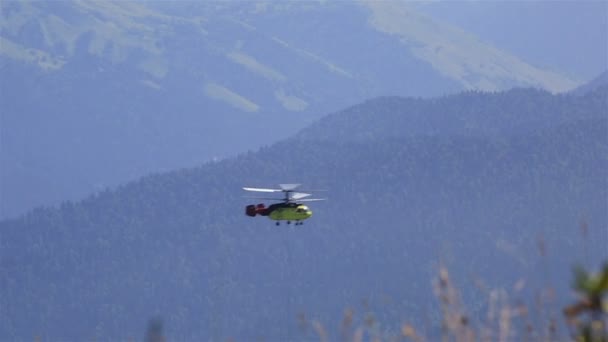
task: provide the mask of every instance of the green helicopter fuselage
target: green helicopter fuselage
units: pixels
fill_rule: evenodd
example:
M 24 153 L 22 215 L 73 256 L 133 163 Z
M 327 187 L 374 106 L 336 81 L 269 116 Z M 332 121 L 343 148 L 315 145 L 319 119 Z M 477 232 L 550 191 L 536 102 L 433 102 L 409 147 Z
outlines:
M 250 216 L 257 216 L 255 215 L 268 216 L 271 220 L 282 221 L 297 221 L 295 222 L 306 220 L 312 216 L 312 211 L 306 205 L 295 203 L 277 203 L 266 207 L 262 204 L 246 206 L 246 214 Z

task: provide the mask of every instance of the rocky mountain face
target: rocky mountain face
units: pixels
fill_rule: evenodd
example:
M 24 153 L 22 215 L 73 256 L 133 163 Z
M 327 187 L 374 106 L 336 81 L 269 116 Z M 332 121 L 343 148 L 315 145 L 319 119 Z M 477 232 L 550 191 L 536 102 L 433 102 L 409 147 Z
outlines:
M 77 202 L 64 202 L 59 208 L 37 209 L 20 218 L 0 222 L 0 269 L 3 275 L 0 285 L 0 340 L 24 340 L 38 336 L 51 340 L 124 340 L 141 336 L 150 317 L 160 317 L 168 340 L 312 340 L 317 336 L 311 320 L 322 322 L 332 340 L 340 339 L 339 322 L 346 307 L 355 309 L 354 325 L 388 340 L 397 335 L 405 321 L 431 336 L 440 331 L 441 322 L 431 283 L 440 263 L 449 269 L 473 321 L 483 321 L 492 288 L 526 305 L 532 318 L 568 302 L 572 263 L 605 260 L 608 218 L 605 208 L 608 185 L 607 87 L 581 95 L 556 95 L 533 89 L 493 93 L 471 92 L 429 99 L 389 97 L 374 99 L 328 116 L 291 137 L 262 149 L 198 167 L 149 176 Z M 243 198 L 242 186 L 268 186 L 299 181 L 311 188 L 327 190 L 328 201 L 311 204 L 314 216 L 302 226 L 277 226 L 265 217 L 245 217 L 245 205 L 263 201 Z M 550 287 L 556 299 L 539 308 L 536 299 Z M 514 320 L 513 337 L 521 322 Z M 557 329 L 558 336 L 568 336 L 566 331 Z
M 498 90 L 518 86 L 534 86 L 558 92 L 573 88 L 578 82 L 558 73 L 534 67 L 456 27 L 436 21 L 404 4 L 385 2 L 203 2 L 49 2 L 7 1 L 0 3 L 0 41 L 1 171 L 0 217 L 13 217 L 37 205 L 47 205 L 74 198 L 150 173 L 197 165 L 213 158 L 220 158 L 285 138 L 325 114 L 372 97 L 389 95 L 434 96 L 465 89 Z

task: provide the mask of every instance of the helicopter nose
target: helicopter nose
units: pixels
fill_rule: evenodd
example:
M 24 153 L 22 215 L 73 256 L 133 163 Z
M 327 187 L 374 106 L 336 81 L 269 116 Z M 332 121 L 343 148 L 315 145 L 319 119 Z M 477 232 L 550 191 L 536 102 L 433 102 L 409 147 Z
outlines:
M 311 210 L 307 210 L 306 212 L 306 216 L 309 217 L 313 216 L 312 215 L 312 211 Z

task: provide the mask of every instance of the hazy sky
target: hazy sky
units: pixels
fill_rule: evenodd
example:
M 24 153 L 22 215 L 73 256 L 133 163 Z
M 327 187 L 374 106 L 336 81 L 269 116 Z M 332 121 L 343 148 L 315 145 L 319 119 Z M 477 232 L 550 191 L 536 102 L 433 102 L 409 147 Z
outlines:
M 567 1 L 525 0 L 527 1 L 453 1 L 415 2 L 417 9 L 436 18 L 456 25 L 476 35 L 482 40 L 487 41 L 520 57 L 533 65 L 560 71 L 583 82 L 593 78 L 608 68 L 608 1 L 581 0 Z

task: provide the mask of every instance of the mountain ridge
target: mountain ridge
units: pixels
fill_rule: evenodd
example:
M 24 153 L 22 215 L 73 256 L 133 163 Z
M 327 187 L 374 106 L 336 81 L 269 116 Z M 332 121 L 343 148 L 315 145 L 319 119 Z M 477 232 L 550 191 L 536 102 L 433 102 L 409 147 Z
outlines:
M 160 29 L 152 30 L 149 26 L 145 26 L 146 20 L 159 20 L 168 23 L 177 23 L 191 25 L 199 30 L 202 36 L 207 36 L 211 33 L 202 24 L 210 22 L 205 16 L 189 18 L 162 14 L 144 4 L 125 3 L 105 4 L 94 4 L 75 2 L 73 9 L 68 5 L 62 5 L 64 13 L 74 11 L 93 16 L 91 17 L 111 18 L 115 24 L 115 29 L 109 25 L 98 21 L 93 25 L 90 20 L 65 20 L 55 15 L 50 15 L 40 24 L 45 46 L 57 49 L 69 57 L 74 54 L 76 41 L 86 32 L 91 32 L 95 38 L 88 47 L 88 52 L 102 57 L 106 47 L 111 49 L 109 56 L 113 62 L 123 62 L 128 56 L 126 49 L 139 49 L 150 54 L 150 59 L 137 66 L 155 78 L 162 79 L 167 71 L 167 65 L 162 60 L 162 55 L 166 54 L 159 39 L 148 35 L 143 41 L 133 39 L 137 34 L 151 32 L 160 33 L 159 38 L 171 33 Z M 404 38 L 404 42 L 412 40 L 418 44 L 424 44 L 424 38 L 435 42 L 433 49 L 441 49 L 440 39 L 425 37 L 425 33 L 411 25 L 408 30 L 401 29 L 392 24 L 395 20 L 386 16 L 389 14 L 401 18 L 405 17 L 424 26 L 442 27 L 447 33 L 454 32 L 438 23 L 433 22 L 431 18 L 420 15 L 406 6 L 391 4 L 383 4 L 362 1 L 359 5 L 372 11 L 372 16 L 369 20 L 370 24 L 381 32 L 400 35 L 415 34 L 409 38 Z M 3 28 L 14 36 L 20 22 L 27 22 L 28 17 L 44 17 L 43 10 L 38 9 L 36 5 L 28 5 L 21 17 L 9 17 Z M 533 85 L 540 84 L 556 92 L 575 87 L 573 83 L 558 81 L 558 76 L 551 76 L 554 82 L 534 81 Z M 483 90 L 497 90 L 498 87 L 487 88 L 492 82 L 488 80 L 480 82 L 475 88 L 462 78 L 463 74 L 457 76 L 466 88 L 473 88 Z M 443 69 L 438 60 L 430 62 L 445 74 L 450 75 L 449 69 L 454 69 L 455 66 Z M 250 30 L 258 30 L 254 27 L 237 18 L 237 23 Z M 289 6 L 287 12 L 300 12 L 304 6 Z M 419 56 L 424 60 L 433 57 L 426 52 L 418 51 Z M 462 30 L 457 35 L 462 41 L 470 40 Z M 27 49 L 16 44 L 10 51 Z M 208 11 L 212 17 L 208 6 L 199 6 L 199 8 Z M 119 36 L 111 36 L 122 32 L 125 38 L 118 39 Z M 13 53 L 7 56 L 15 59 L 19 54 Z M 453 53 L 452 61 L 462 53 Z M 227 6 L 228 11 L 240 6 Z M 51 9 L 60 5 L 54 4 L 45 10 Z M 501 59 L 490 58 L 497 64 Z M 325 9 L 339 6 L 320 6 Z M 339 71 L 348 77 L 348 71 Z M 131 21 L 139 18 L 140 24 Z M 309 11 L 319 9 L 310 6 Z M 56 63 L 56 67 L 61 67 L 63 63 Z M 12 43 L 3 37 L 5 43 Z M 484 52 L 476 55 L 484 57 Z M 78 29 L 77 24 L 84 26 Z M 477 73 L 483 73 L 480 68 Z M 542 79 L 539 73 L 536 77 Z
M 523 134 L 528 130 L 546 127 L 580 118 L 577 107 L 583 104 L 592 105 L 594 109 L 586 112 L 590 115 L 601 116 L 608 106 L 608 87 L 598 87 L 594 89 L 590 88 L 585 97 L 571 102 L 572 95 L 563 95 L 555 96 L 545 91 L 534 89 L 512 89 L 508 91 L 496 93 L 468 92 L 440 97 L 428 100 L 419 98 L 383 97 L 368 100 L 366 110 L 360 111 L 361 105 L 352 106 L 342 112 L 329 114 L 301 131 L 296 136 L 301 139 L 344 140 L 364 140 L 383 135 L 397 136 L 478 135 L 495 137 L 499 136 Z M 502 114 L 498 116 L 487 113 L 487 107 L 501 105 Z M 528 108 L 520 108 L 519 102 L 526 96 L 535 97 Z M 378 116 L 377 124 L 370 116 L 370 112 Z M 376 103 L 380 103 L 379 108 L 374 108 Z M 457 97 L 462 100 L 454 101 Z
M 584 95 L 599 88 L 608 87 L 608 69 L 602 73 L 588 82 L 572 90 L 570 93 L 578 95 Z

